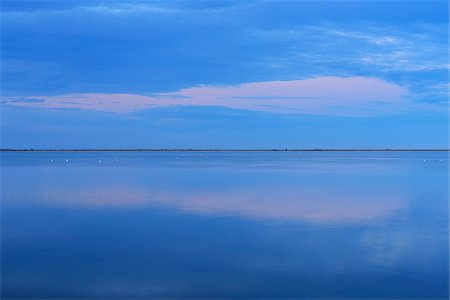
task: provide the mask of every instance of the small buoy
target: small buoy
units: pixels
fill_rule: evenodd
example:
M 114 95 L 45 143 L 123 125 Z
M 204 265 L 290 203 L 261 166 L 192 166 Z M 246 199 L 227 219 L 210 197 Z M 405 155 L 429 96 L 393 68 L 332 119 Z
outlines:
M 65 159 L 66 164 L 69 160 L 70 159 Z
M 101 160 L 97 161 L 100 163 L 103 161 Z
M 51 163 L 52 162 L 55 160 L 51 159 Z

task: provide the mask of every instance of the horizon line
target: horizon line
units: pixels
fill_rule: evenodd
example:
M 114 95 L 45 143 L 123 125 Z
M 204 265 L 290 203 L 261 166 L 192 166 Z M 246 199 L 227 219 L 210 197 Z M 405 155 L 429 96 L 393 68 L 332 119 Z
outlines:
M 302 148 L 275 148 L 271 149 L 267 148 L 255 149 L 232 149 L 210 148 L 82 148 L 78 149 L 74 148 L 50 149 L 40 148 L 42 149 L 26 148 L 1 148 L 0 152 L 316 152 L 340 152 L 354 152 L 358 151 L 362 152 L 389 151 L 395 152 L 408 151 L 450 151 L 450 148 Z

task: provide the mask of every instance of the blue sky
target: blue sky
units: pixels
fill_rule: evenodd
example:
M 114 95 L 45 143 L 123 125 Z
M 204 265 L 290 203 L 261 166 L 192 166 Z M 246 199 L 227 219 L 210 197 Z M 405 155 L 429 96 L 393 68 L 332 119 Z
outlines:
M 2 1 L 2 147 L 9 148 L 244 148 L 446 148 L 448 143 L 448 1 L 139 1 L 95 1 Z

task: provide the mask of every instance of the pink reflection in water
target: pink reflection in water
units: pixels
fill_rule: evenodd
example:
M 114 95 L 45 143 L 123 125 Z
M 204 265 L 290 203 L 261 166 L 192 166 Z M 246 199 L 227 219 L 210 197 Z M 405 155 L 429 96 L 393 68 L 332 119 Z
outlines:
M 386 217 L 406 207 L 406 196 L 399 192 L 391 192 L 373 194 L 369 191 L 355 190 L 348 192 L 337 189 L 297 188 L 290 186 L 275 185 L 256 189 L 238 188 L 215 192 L 202 190 L 151 189 L 147 190 L 134 187 L 112 187 L 81 189 L 65 194 L 63 198 L 57 197 L 64 192 L 56 190 L 49 190 L 43 198 L 52 204 L 65 205 L 73 205 L 89 207 L 111 207 L 136 208 L 148 206 L 157 206 L 202 215 L 233 215 L 248 218 L 254 218 L 316 222 L 321 223 L 369 221 L 375 219 Z

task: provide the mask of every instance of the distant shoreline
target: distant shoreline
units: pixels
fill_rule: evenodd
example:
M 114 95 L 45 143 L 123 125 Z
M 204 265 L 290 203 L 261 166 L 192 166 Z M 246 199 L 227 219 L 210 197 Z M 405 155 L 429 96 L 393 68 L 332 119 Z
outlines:
M 141 149 L 0 149 L 1 152 L 437 152 L 450 151 L 450 149 L 391 149 L 387 148 L 383 149 L 163 149 L 146 149 Z

